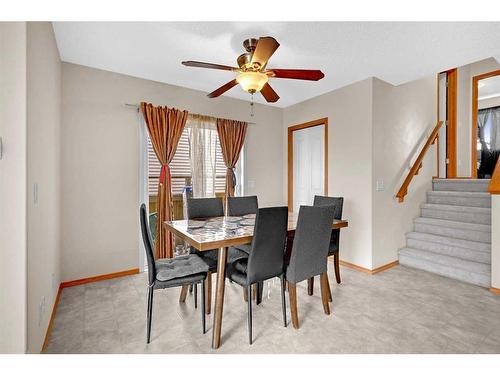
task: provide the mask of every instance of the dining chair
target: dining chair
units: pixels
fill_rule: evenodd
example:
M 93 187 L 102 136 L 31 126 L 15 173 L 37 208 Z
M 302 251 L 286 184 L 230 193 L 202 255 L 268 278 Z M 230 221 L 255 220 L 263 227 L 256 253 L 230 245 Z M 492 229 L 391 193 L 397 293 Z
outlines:
M 227 216 L 242 216 L 250 214 L 256 214 L 258 209 L 258 200 L 257 196 L 244 196 L 240 197 L 227 197 Z M 263 282 L 258 282 L 255 287 L 257 304 L 260 304 L 262 300 L 263 290 Z M 251 247 L 251 243 L 246 244 L 242 244 L 234 246 L 237 249 L 249 254 Z M 244 293 L 244 298 L 247 302 L 248 295 L 245 288 Z
M 245 196 L 241 197 L 227 197 L 227 216 L 242 216 L 250 214 L 256 214 L 258 209 L 258 200 L 257 196 Z M 250 242 L 249 244 L 236 245 L 235 247 L 249 254 L 251 246 Z
M 327 271 L 327 257 L 331 233 L 331 229 L 334 213 L 333 207 L 327 206 L 321 207 L 307 206 L 301 206 L 299 212 L 295 234 L 290 257 L 289 263 L 286 267 L 286 280 L 288 284 L 288 288 L 293 327 L 298 330 L 299 326 L 296 289 L 297 283 L 315 276 L 320 275 L 322 300 L 324 311 L 326 315 L 330 314 Z
M 228 278 L 246 289 L 249 297 L 252 285 L 276 277 L 280 277 L 281 281 L 281 292 L 283 319 L 284 326 L 286 327 L 286 310 L 284 276 L 284 254 L 287 231 L 288 211 L 288 207 L 273 207 L 258 209 L 256 216 L 253 239 L 249 256 L 246 258 L 241 258 L 233 262 L 228 268 L 227 274 Z M 248 327 L 249 343 L 252 344 L 252 298 L 247 298 L 248 314 Z
M 206 219 L 212 217 L 217 217 L 224 216 L 223 203 L 221 198 L 189 198 L 186 203 L 187 205 L 187 218 L 191 220 L 194 219 Z M 190 253 L 198 255 L 208 266 L 208 270 L 207 277 L 205 282 L 206 286 L 206 299 L 205 301 L 207 314 L 211 314 L 212 274 L 217 272 L 218 258 L 219 249 L 200 251 L 191 246 Z M 246 253 L 235 248 L 229 248 L 227 262 L 229 264 L 235 260 L 240 258 L 247 257 Z M 184 303 L 186 297 L 188 288 L 183 286 L 179 301 Z M 195 299 L 196 301 L 197 288 L 195 283 L 194 285 Z
M 316 206 L 329 206 L 333 207 L 334 211 L 334 219 L 341 220 L 342 218 L 343 205 L 344 197 L 332 197 L 315 195 L 313 205 Z M 340 270 L 339 261 L 339 251 L 340 229 L 332 229 L 330 241 L 328 256 L 334 256 L 334 266 L 336 281 L 339 285 L 341 282 Z M 314 278 L 308 279 L 308 294 L 313 296 L 314 282 Z M 330 284 L 328 284 L 329 288 L 329 298 L 331 302 L 331 293 Z
M 208 267 L 201 258 L 194 254 L 168 259 L 154 260 L 153 248 L 145 204 L 142 204 L 140 208 L 140 217 L 141 231 L 147 259 L 148 269 L 148 294 L 147 317 L 147 343 L 150 344 L 154 290 L 183 286 L 200 283 L 201 285 L 201 295 L 202 332 L 206 333 L 205 318 L 205 292 L 204 281 L 207 277 Z

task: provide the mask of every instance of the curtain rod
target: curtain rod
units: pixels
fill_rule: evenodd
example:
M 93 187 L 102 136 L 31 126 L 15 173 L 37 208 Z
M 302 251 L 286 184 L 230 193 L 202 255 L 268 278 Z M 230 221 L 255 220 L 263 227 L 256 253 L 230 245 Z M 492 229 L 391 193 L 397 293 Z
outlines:
M 125 103 L 125 106 L 128 107 L 132 107 L 136 109 L 138 113 L 140 110 L 140 105 L 136 104 Z M 256 123 L 252 122 L 247 122 L 247 124 L 252 125 L 256 125 Z M 194 114 L 192 115 L 200 115 L 198 114 L 192 113 Z M 240 121 L 242 120 L 237 120 Z M 245 122 L 247 121 L 242 121 Z M 190 112 L 189 114 L 191 114 Z M 212 117 L 214 117 L 213 115 Z M 229 120 L 231 120 L 230 118 Z

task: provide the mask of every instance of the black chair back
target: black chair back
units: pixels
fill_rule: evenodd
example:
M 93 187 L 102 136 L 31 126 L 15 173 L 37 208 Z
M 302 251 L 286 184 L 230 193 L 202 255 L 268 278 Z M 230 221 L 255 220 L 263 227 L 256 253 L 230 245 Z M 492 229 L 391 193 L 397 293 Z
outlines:
M 258 209 L 258 201 L 257 196 L 246 196 L 242 197 L 227 197 L 227 214 L 230 216 L 241 216 L 249 214 L 256 214 Z
M 143 203 L 140 207 L 140 217 L 141 231 L 144 245 L 147 259 L 148 269 L 148 275 L 149 285 L 153 284 L 156 278 L 156 268 L 154 256 L 153 249 L 147 216 L 146 205 Z
M 249 255 L 247 266 L 247 279 L 249 284 L 268 279 L 272 277 L 278 276 L 283 273 L 284 255 L 287 232 L 288 211 L 288 207 L 272 207 L 258 209 L 256 217 L 252 248 Z
M 222 199 L 218 198 L 188 198 L 187 201 L 187 213 L 188 219 L 203 218 L 213 217 L 220 216 L 224 216 L 223 204 Z
M 334 219 L 334 211 L 332 207 L 328 206 L 319 207 L 301 206 L 299 212 L 290 260 L 286 272 L 286 279 L 292 283 L 296 283 L 321 274 L 327 271 L 327 259 L 333 219 Z
M 315 195 L 313 205 L 316 206 L 332 206 L 334 209 L 334 219 L 341 220 L 342 218 L 343 204 L 344 198 L 342 197 L 335 197 L 321 196 Z
M 341 220 L 342 218 L 343 205 L 344 197 L 335 197 L 321 196 L 315 195 L 313 206 L 332 206 L 334 210 L 334 219 Z M 339 251 L 340 229 L 333 229 L 331 235 L 329 253 L 330 255 L 335 252 Z

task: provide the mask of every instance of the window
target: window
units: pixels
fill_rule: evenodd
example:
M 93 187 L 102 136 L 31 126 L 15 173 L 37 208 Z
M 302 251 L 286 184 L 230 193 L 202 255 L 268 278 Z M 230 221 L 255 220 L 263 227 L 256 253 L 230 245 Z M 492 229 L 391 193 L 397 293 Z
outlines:
M 189 139 L 189 130 L 186 126 L 182 134 L 174 157 L 170 165 L 172 180 L 172 194 L 181 194 L 185 184 L 185 179 L 191 177 Z M 148 151 L 148 188 L 149 196 L 157 196 L 157 191 L 160 173 L 161 169 L 161 165 L 157 158 L 148 135 L 147 153 Z M 215 185 L 216 193 L 224 193 L 225 187 L 225 181 L 226 169 L 218 137 L 217 136 L 216 147 L 216 159 L 215 163 L 216 167 L 216 178 Z M 237 184 L 236 193 L 241 194 L 242 175 L 242 169 L 243 149 L 240 158 L 235 169 L 237 180 Z

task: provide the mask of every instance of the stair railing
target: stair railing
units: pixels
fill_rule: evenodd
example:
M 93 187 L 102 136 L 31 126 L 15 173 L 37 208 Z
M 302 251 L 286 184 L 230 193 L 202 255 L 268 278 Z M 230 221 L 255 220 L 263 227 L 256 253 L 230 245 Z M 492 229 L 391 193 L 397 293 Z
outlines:
M 400 203 L 404 201 L 404 199 L 408 192 L 408 188 L 414 176 L 417 175 L 422 167 L 422 163 L 426 153 L 432 144 L 436 142 L 440 129 L 443 124 L 443 121 L 438 121 L 435 126 L 415 161 L 409 171 L 407 176 L 403 182 L 399 190 L 396 195 L 396 197 Z M 499 180 L 500 178 L 500 170 L 499 172 Z M 500 184 L 499 189 L 500 191 Z M 498 163 L 497 166 L 498 169 Z
M 488 190 L 490 194 L 500 194 L 500 157 L 498 157 L 496 165 L 489 186 L 488 185 Z

